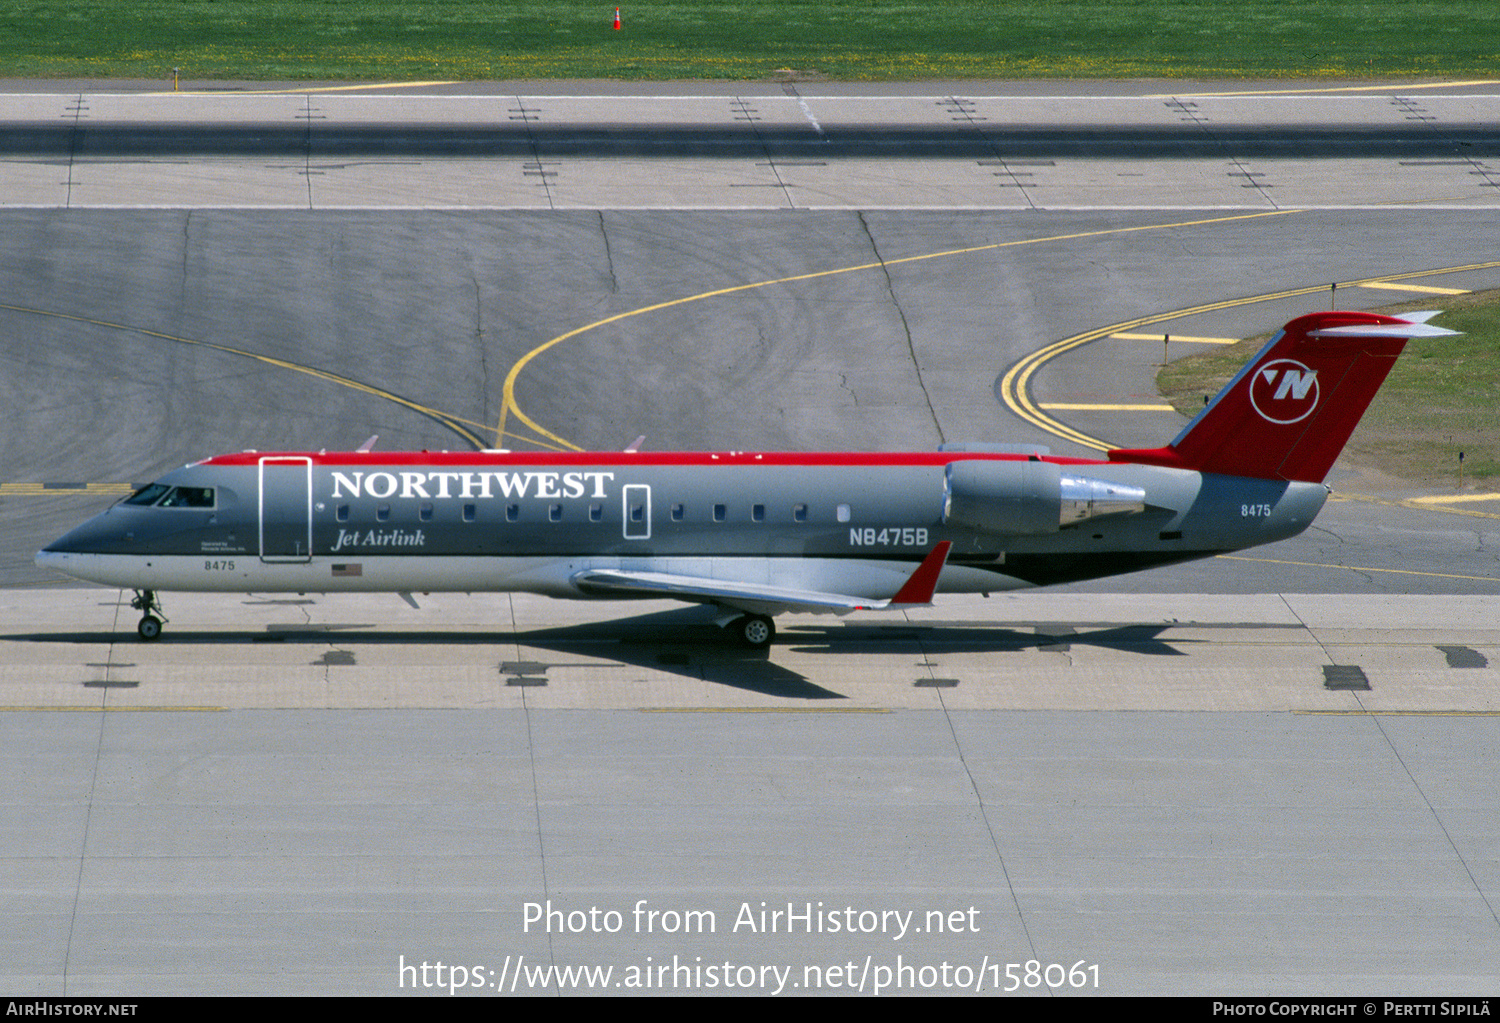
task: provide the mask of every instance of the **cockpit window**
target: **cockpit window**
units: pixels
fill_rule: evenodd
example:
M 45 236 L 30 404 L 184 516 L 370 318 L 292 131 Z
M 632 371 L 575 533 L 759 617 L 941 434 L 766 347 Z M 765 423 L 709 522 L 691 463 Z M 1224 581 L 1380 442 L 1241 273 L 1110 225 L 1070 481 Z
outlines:
M 166 494 L 158 503 L 158 507 L 213 508 L 215 493 L 213 488 L 193 487 L 175 487 Z
M 215 488 L 195 487 L 169 487 L 159 483 L 153 483 L 143 488 L 135 494 L 125 500 L 125 504 L 140 506 L 152 506 L 166 508 L 205 508 L 210 509 L 215 507 Z
M 130 505 L 147 506 L 155 504 L 170 488 L 162 484 L 153 483 L 144 487 L 123 502 Z

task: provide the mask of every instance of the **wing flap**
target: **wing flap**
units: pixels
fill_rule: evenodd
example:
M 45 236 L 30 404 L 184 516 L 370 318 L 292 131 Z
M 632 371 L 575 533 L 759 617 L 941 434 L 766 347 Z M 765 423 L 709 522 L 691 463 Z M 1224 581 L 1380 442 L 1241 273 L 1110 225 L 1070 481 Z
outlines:
M 733 606 L 755 605 L 757 609 L 771 607 L 783 610 L 845 613 L 856 610 L 877 610 L 889 607 L 930 604 L 940 574 L 951 548 L 951 542 L 943 541 L 932 550 L 893 597 L 887 599 L 753 583 L 676 573 L 642 571 L 627 569 L 588 569 L 572 575 L 572 582 L 585 593 L 613 596 L 656 596 L 698 602 L 722 603 Z
M 658 596 L 700 602 L 750 602 L 783 606 L 788 609 L 801 609 L 825 611 L 849 611 L 871 607 L 877 603 L 862 597 L 797 589 L 671 573 L 649 572 L 621 569 L 592 569 L 575 574 L 571 579 L 583 592 L 620 596 Z

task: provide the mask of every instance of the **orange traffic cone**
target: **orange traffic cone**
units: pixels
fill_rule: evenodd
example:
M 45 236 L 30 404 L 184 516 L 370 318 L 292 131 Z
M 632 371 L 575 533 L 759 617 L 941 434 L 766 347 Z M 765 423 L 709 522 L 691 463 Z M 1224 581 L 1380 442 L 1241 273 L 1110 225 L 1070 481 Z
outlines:
M 621 29 L 621 24 L 620 9 L 616 7 L 613 24 L 613 29 L 617 31 Z

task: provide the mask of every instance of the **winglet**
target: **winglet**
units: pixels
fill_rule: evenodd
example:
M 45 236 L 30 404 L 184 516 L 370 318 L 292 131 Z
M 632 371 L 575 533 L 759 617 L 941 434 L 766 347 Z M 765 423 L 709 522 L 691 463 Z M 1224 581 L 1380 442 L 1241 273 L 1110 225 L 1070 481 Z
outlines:
M 937 583 L 952 546 L 951 540 L 938 543 L 918 567 L 914 571 L 903 586 L 890 600 L 886 606 L 903 605 L 927 605 L 932 603 Z

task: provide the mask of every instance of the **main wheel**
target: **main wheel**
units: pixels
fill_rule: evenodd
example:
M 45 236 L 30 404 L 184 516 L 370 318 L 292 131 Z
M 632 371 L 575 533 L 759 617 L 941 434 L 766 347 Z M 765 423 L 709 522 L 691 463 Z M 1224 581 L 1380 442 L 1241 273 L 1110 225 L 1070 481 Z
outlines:
M 774 621 L 766 615 L 747 615 L 738 619 L 734 624 L 735 633 L 743 644 L 752 649 L 764 649 L 770 645 L 775 635 Z
M 162 621 L 156 617 L 148 614 L 139 621 L 137 629 L 139 637 L 142 641 L 154 641 L 160 636 L 162 628 Z

